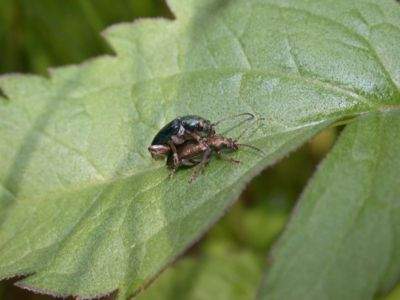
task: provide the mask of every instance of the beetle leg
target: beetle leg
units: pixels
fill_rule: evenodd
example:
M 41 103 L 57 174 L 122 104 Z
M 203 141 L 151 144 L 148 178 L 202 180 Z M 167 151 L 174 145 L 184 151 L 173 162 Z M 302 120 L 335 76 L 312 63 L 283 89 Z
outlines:
M 168 178 L 172 179 L 171 178 L 175 175 L 176 170 L 177 169 L 173 168 L 169 170 L 171 171 L 170 172 Z
M 172 141 L 175 146 L 175 144 L 178 145 L 183 144 L 185 141 L 185 139 L 176 135 L 172 135 L 171 138 Z
M 211 148 L 207 148 L 204 152 L 201 162 L 200 162 L 198 167 L 194 170 L 191 177 L 189 181 L 189 183 L 193 182 L 203 170 L 205 166 L 206 166 L 210 159 L 212 151 Z
M 174 168 L 171 168 L 170 170 L 169 177 L 170 179 L 173 178 L 173 177 L 175 174 L 178 168 L 178 167 Z
M 187 133 L 190 137 L 198 142 L 202 141 L 201 140 L 201 136 L 196 132 L 187 132 Z
M 223 160 L 231 162 L 237 164 L 242 163 L 238 160 L 236 160 L 232 158 L 224 156 L 221 152 L 222 151 L 216 151 L 217 155 L 218 158 Z
M 191 159 L 182 159 L 181 161 L 181 165 L 184 166 L 191 167 L 197 164 L 197 162 L 196 162 Z
M 168 159 L 168 161 L 167 161 L 170 171 L 169 178 L 172 178 L 179 167 L 182 165 L 183 162 L 178 156 L 176 161 L 174 156 L 172 156 L 172 159 Z
M 200 161 L 195 159 L 190 159 L 189 162 L 191 165 L 192 166 L 194 166 L 200 163 Z
M 173 157 L 173 168 L 175 168 L 176 169 L 179 165 L 180 164 L 180 160 L 178 155 L 177 150 L 174 144 L 175 143 L 169 142 L 169 145 L 171 149 L 173 154 L 172 153 Z

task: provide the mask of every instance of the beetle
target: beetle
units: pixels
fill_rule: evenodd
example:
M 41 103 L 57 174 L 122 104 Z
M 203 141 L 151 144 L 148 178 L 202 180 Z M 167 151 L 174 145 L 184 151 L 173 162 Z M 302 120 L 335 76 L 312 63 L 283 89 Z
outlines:
M 221 154 L 225 150 L 237 151 L 240 146 L 245 146 L 261 152 L 263 153 L 263 151 L 256 147 L 251 145 L 239 143 L 234 139 L 225 137 L 221 135 L 214 135 L 203 139 L 198 142 L 188 141 L 176 148 L 177 149 L 178 161 L 174 160 L 171 155 L 168 157 L 167 162 L 168 167 L 172 170 L 172 174 L 181 166 L 191 167 L 197 165 L 199 165 L 198 169 L 193 173 L 189 181 L 190 182 L 195 179 L 200 171 L 206 166 L 210 159 L 213 152 L 215 152 L 219 158 L 227 160 L 236 163 L 240 163 L 240 161 L 230 158 L 226 158 Z
M 193 140 L 199 142 L 201 138 L 206 138 L 215 135 L 215 128 L 218 124 L 231 118 L 246 115 L 250 117 L 249 119 L 254 118 L 254 115 L 250 113 L 242 113 L 230 117 L 224 118 L 214 123 L 212 123 L 208 120 L 197 115 L 189 115 L 176 118 L 167 124 L 157 133 L 148 149 L 153 158 L 161 158 L 167 156 L 172 152 L 172 158 L 177 164 L 179 159 L 176 148 L 178 146 L 189 140 Z
M 148 149 L 154 159 L 166 156 L 172 151 L 174 160 L 177 161 L 176 146 L 181 144 L 188 140 L 194 140 L 199 141 L 201 137 L 212 135 L 215 133 L 212 123 L 206 119 L 196 115 L 188 115 L 186 116 L 178 117 L 167 124 L 157 133 Z

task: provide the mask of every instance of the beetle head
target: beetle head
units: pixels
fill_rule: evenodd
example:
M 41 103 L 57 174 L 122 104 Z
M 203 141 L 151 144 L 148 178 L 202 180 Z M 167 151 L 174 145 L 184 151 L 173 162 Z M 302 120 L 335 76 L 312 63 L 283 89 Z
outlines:
M 205 120 L 200 120 L 198 123 L 198 127 L 197 129 L 198 131 L 207 133 L 207 135 L 213 135 L 215 134 L 215 130 L 213 124 L 208 120 L 207 120 L 203 119 Z
M 239 145 L 236 140 L 231 139 L 229 138 L 228 140 L 229 144 L 229 148 L 236 151 L 237 149 L 238 151 Z

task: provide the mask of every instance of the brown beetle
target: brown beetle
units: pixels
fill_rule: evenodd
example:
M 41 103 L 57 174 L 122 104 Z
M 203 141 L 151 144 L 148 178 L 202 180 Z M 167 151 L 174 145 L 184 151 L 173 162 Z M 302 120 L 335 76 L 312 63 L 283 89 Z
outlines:
M 225 150 L 230 150 L 234 151 L 238 150 L 240 146 L 245 146 L 261 152 L 264 152 L 258 148 L 251 145 L 239 143 L 235 140 L 231 138 L 227 138 L 221 135 L 214 135 L 203 139 L 198 142 L 192 141 L 188 141 L 176 148 L 177 150 L 178 160 L 173 159 L 172 155 L 168 156 L 167 164 L 172 171 L 172 174 L 181 166 L 191 167 L 197 165 L 199 165 L 192 175 L 189 181 L 193 181 L 210 160 L 212 154 L 216 153 L 218 157 L 234 163 L 240 163 L 240 161 L 230 158 L 226 158 L 221 154 Z

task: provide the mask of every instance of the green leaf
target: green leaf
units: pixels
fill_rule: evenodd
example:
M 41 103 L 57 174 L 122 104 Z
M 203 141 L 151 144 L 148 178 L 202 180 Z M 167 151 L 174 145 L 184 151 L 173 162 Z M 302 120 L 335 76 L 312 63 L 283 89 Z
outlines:
M 377 298 L 380 300 L 396 300 L 400 298 L 400 285 L 397 285 L 389 294 L 383 297 Z
M 337 144 L 320 167 L 317 173 L 305 191 L 294 216 L 288 228 L 277 245 L 271 256 L 272 265 L 267 274 L 261 293 L 261 299 L 371 299 L 378 293 L 387 292 L 398 280 L 400 272 L 400 242 L 398 238 L 400 234 L 400 181 L 399 177 L 400 163 L 399 155 L 400 149 L 400 113 L 387 113 L 362 118 L 357 122 L 346 127 Z
M 303 143 L 320 130 L 335 121 L 381 110 L 394 110 L 399 107 L 400 53 L 400 9 L 394 1 L 301 0 L 291 1 L 240 1 L 174 0 L 169 3 L 177 20 L 141 20 L 132 24 L 121 24 L 108 29 L 105 36 L 116 52 L 116 56 L 104 56 L 79 65 L 52 70 L 49 78 L 15 75 L 0 77 L 0 86 L 8 99 L 0 99 L 0 279 L 23 274 L 29 276 L 17 283 L 21 286 L 46 293 L 92 297 L 119 290 L 118 296 L 123 299 L 134 293 L 172 261 L 214 223 L 237 197 L 250 178 Z M 168 172 L 163 162 L 151 160 L 146 148 L 161 126 L 178 115 L 198 114 L 213 120 L 246 110 L 266 118 L 262 126 L 244 141 L 265 149 L 264 157 L 243 149 L 231 155 L 243 161 L 239 167 L 223 161 L 212 160 L 204 175 L 191 185 L 187 183 L 191 170 L 181 171 L 172 179 L 168 179 Z
M 160 276 L 154 284 L 150 286 L 148 290 L 138 296 L 138 300 L 150 300 L 155 299 L 176 300 L 205 299 L 232 300 L 236 299 L 241 300 L 249 300 L 254 299 L 256 292 L 255 288 L 258 284 L 262 274 L 260 260 L 252 252 L 244 250 L 235 250 L 231 249 L 222 243 L 218 245 L 214 241 L 214 247 L 219 247 L 218 251 L 213 251 L 199 257 L 191 258 L 193 257 L 186 258 L 179 262 Z

